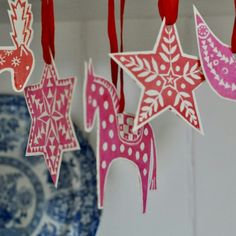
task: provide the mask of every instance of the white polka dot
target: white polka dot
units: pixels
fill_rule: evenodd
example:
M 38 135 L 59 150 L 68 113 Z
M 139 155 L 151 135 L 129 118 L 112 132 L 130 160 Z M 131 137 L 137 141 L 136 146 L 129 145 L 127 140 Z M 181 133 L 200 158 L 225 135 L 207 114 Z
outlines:
M 125 151 L 125 146 L 122 144 L 121 143 L 120 150 L 122 153 Z
M 128 150 L 128 153 L 130 157 L 132 154 L 132 149 L 131 146 Z
M 106 151 L 107 151 L 108 147 L 108 143 L 107 145 L 106 141 L 103 145 L 103 150 Z
M 133 125 L 134 121 L 132 118 L 127 118 L 127 124 L 129 125 Z
M 145 149 L 145 144 L 143 142 L 140 147 L 142 151 Z
M 114 138 L 114 131 L 112 130 L 109 131 L 109 136 L 111 139 Z
M 169 95 L 167 96 L 172 96 L 172 91 L 170 89 L 167 94 Z
M 104 105 L 105 110 L 108 110 L 109 104 L 107 100 L 106 102 L 105 100 Z
M 92 91 L 95 92 L 96 90 L 96 86 L 97 85 L 93 84 L 91 86 Z
M 219 61 L 218 60 L 214 60 L 213 63 L 215 66 L 219 65 Z
M 136 156 L 136 160 L 139 160 L 140 158 L 140 154 L 138 150 L 135 155 Z
M 106 129 L 107 125 L 105 119 L 102 123 L 102 128 L 105 129 Z
M 96 107 L 97 105 L 97 101 L 94 99 L 92 103 L 93 107 Z
M 102 168 L 105 169 L 106 169 L 107 163 L 106 165 L 106 161 L 103 161 L 102 164 Z
M 143 161 L 145 164 L 148 160 L 148 155 L 146 154 L 145 153 L 143 157 Z
M 161 84 L 161 80 L 158 80 L 156 83 L 157 86 L 160 86 Z
M 186 87 L 186 86 L 183 82 L 181 85 L 182 90 L 183 89 L 187 88 Z
M 116 145 L 114 143 L 112 146 L 112 150 L 113 152 L 116 151 Z
M 176 66 L 176 71 L 179 72 L 180 70 L 180 66 Z
M 147 170 L 145 168 L 143 171 L 143 175 L 146 176 L 147 174 Z
M 163 63 L 160 68 L 162 69 L 160 70 L 165 70 L 166 68 L 166 67 Z
M 110 123 L 113 123 L 114 121 L 114 115 L 110 115 L 109 118 Z
M 147 128 L 145 128 L 144 133 L 145 136 L 148 136 L 148 132 L 149 133 Z
M 88 103 L 91 104 L 92 102 L 92 97 L 90 95 L 88 98 Z
M 100 87 L 99 92 L 100 95 L 103 95 L 104 93 L 104 88 L 102 87 Z

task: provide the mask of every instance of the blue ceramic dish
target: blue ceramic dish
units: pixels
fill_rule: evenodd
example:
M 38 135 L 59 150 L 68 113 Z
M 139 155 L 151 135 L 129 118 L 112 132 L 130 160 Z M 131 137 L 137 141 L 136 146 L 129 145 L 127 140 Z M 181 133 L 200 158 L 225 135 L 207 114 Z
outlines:
M 30 125 L 30 119 L 24 98 L 20 96 L 0 95 L 0 236 L 95 236 L 100 218 L 100 213 L 97 207 L 96 180 L 96 162 L 94 154 L 91 147 L 83 137 L 79 129 L 75 127 L 78 140 L 80 144 L 81 150 L 64 154 L 62 163 L 58 189 L 54 188 L 42 157 L 25 157 L 25 152 Z

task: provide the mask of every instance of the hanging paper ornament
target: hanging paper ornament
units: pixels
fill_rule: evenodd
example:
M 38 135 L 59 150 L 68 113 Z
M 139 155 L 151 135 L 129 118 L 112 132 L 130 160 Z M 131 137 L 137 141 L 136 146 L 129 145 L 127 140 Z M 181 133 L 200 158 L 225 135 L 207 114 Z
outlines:
M 12 29 L 11 38 L 12 38 L 13 46 L 8 46 L 0 47 L 0 73 L 4 71 L 9 71 L 12 76 L 12 86 L 15 91 L 19 92 L 23 90 L 26 84 L 29 79 L 34 68 L 34 57 L 33 53 L 29 47 L 33 37 L 33 32 L 32 28 L 33 20 L 33 15 L 31 9 L 31 4 L 29 4 L 27 0 L 15 0 L 17 1 L 8 0 L 9 6 L 10 6 L 9 15 L 10 20 Z
M 121 158 L 131 161 L 138 169 L 141 180 L 143 205 L 143 212 L 146 212 L 146 207 L 148 188 L 152 190 L 156 189 L 156 164 L 157 166 L 155 141 L 151 126 L 147 123 L 144 127 L 133 132 L 133 128 L 134 116 L 123 113 L 119 113 L 119 106 L 120 102 L 115 87 L 108 81 L 94 74 L 92 64 L 90 64 L 87 73 L 84 90 L 84 116 L 85 128 L 88 133 L 92 130 L 97 113 L 98 115 L 97 147 L 98 185 L 99 208 L 103 208 L 104 198 L 104 187 L 109 168 L 114 160 Z M 151 179 L 151 183 L 149 186 L 149 176 Z M 151 153 L 153 153 L 153 159 L 151 159 Z M 153 166 L 151 170 L 151 162 L 153 162 Z
M 54 43 L 54 33 L 55 29 L 53 0 L 42 0 L 42 46 L 45 63 L 42 80 L 39 84 L 33 85 L 26 87 L 24 91 L 28 107 L 32 120 L 28 143 L 26 153 L 27 156 L 38 155 L 43 155 L 47 166 L 56 187 L 58 182 L 63 152 L 79 149 L 79 145 L 75 135 L 74 129 L 70 117 L 70 111 L 73 92 L 74 90 L 75 78 L 70 78 L 62 80 L 58 80 L 58 75 L 53 58 L 55 54 Z
M 45 65 L 43 76 L 40 84 L 29 86 L 25 88 L 25 96 L 29 111 L 31 115 L 32 121 L 26 154 L 28 156 L 39 155 L 43 155 L 47 166 L 55 186 L 57 186 L 59 175 L 62 158 L 62 153 L 65 151 L 69 151 L 78 149 L 79 145 L 76 138 L 71 120 L 69 115 L 73 91 L 74 89 L 75 78 L 59 80 L 54 63 L 50 65 Z
M 202 73 L 201 74 L 200 62 L 197 58 L 183 53 L 176 27 L 175 25 L 167 26 L 165 24 L 165 20 L 163 20 L 162 26 L 153 51 L 142 52 L 120 53 L 111 54 L 111 56 L 138 84 L 142 88 L 142 93 L 134 123 L 134 131 L 146 124 L 166 110 L 170 109 L 175 112 L 191 126 L 201 132 L 202 132 L 202 128 L 194 95 L 194 91 L 204 80 Z
M 236 63 L 231 47 L 221 42 L 214 34 L 210 29 L 196 8 L 194 6 L 194 10 L 196 29 L 197 39 L 200 58 L 202 66 L 203 72 L 213 91 L 223 98 L 235 101 L 236 99 Z

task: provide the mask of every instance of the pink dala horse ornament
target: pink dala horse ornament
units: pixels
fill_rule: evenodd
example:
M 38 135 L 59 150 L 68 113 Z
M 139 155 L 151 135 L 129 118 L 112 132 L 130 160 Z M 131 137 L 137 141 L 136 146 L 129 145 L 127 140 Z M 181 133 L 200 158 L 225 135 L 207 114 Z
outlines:
M 119 100 L 116 89 L 110 82 L 103 78 L 99 77 L 94 74 L 91 62 L 86 70 L 87 75 L 85 81 L 84 91 L 85 131 L 90 132 L 94 125 L 96 114 L 98 114 L 98 125 L 99 129 L 98 133 L 97 146 L 98 185 L 98 190 L 99 208 L 103 208 L 104 200 L 104 187 L 109 168 L 114 160 L 121 158 L 132 162 L 138 169 L 141 180 L 143 207 L 143 213 L 146 213 L 146 208 L 148 188 L 150 187 L 150 190 L 154 190 L 157 188 L 156 183 L 156 176 L 157 166 L 155 140 L 151 126 L 147 124 L 133 133 L 134 116 L 122 113 L 118 114 L 119 106 Z M 153 164 L 151 170 L 151 153 L 153 153 Z
M 12 86 L 15 91 L 19 92 L 23 90 L 33 70 L 34 66 L 34 57 L 32 52 L 29 47 L 32 40 L 33 34 L 32 26 L 33 20 L 33 15 L 31 9 L 31 4 L 29 4 L 27 0 L 18 0 L 14 1 L 12 0 L 8 0 L 9 6 L 10 6 L 9 15 L 10 20 L 12 29 L 11 38 L 14 46 L 6 46 L 0 47 L 0 73 L 4 71 L 9 71 L 12 76 Z

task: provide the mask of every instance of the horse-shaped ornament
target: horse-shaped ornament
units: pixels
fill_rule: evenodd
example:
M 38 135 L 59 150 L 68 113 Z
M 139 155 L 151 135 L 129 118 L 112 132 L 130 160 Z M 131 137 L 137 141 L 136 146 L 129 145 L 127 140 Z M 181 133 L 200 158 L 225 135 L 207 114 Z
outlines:
M 98 110 L 98 125 L 99 125 L 97 153 L 98 179 L 98 190 L 99 208 L 103 208 L 104 200 L 104 187 L 107 174 L 110 167 L 113 161 L 120 158 L 130 161 L 138 168 L 141 180 L 143 205 L 143 212 L 147 211 L 146 210 L 147 194 L 149 186 L 151 190 L 156 190 L 156 169 L 157 165 L 156 154 L 155 140 L 151 126 L 147 123 L 144 127 L 133 133 L 134 116 L 126 114 L 118 114 L 119 106 L 119 100 L 115 86 L 103 78 L 96 76 L 93 72 L 92 64 L 90 63 L 87 69 L 84 90 L 84 100 L 85 128 L 87 132 L 91 131 L 94 125 L 95 118 Z M 151 156 L 153 156 L 153 160 L 151 163 Z M 149 176 L 151 181 L 149 184 Z
M 31 9 L 31 4 L 29 4 L 27 0 L 15 0 L 17 1 L 8 0 L 10 8 L 9 12 L 8 12 L 11 24 L 12 30 L 11 36 L 14 46 L 5 47 L 0 47 L 0 73 L 4 71 L 9 71 L 12 76 L 12 85 L 15 91 L 19 92 L 23 90 L 33 70 L 34 66 L 34 57 L 32 52 L 29 47 L 32 40 L 33 34 L 32 26 L 33 20 L 33 15 Z

